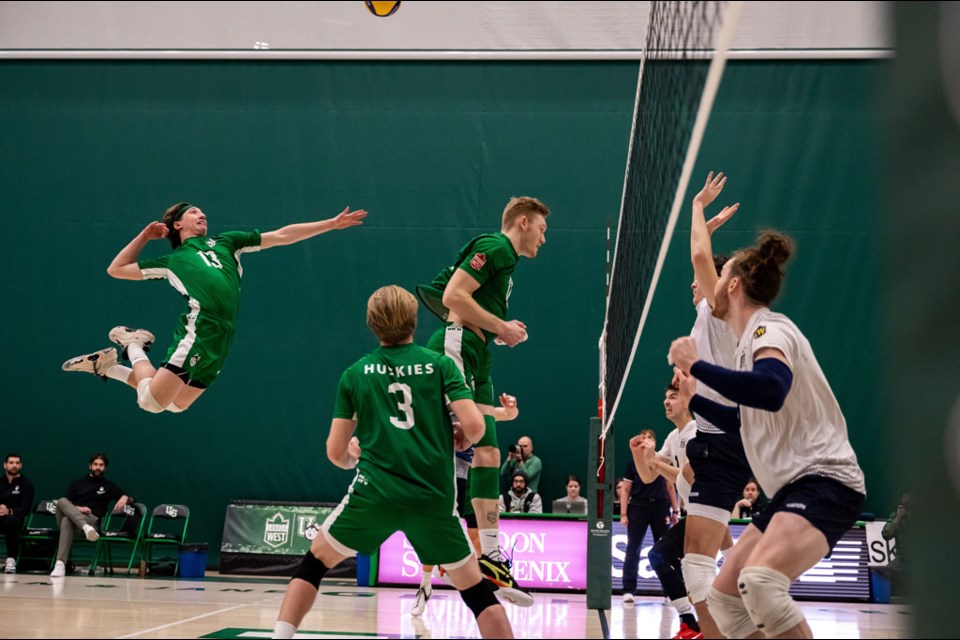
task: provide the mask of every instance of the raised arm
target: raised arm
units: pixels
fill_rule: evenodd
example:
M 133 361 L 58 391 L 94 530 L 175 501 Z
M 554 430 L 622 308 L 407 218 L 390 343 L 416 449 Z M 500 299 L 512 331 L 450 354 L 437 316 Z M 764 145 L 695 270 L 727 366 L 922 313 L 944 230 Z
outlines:
M 350 211 L 348 206 L 342 212 L 333 218 L 320 221 L 288 225 L 274 231 L 266 232 L 261 235 L 261 251 L 273 247 L 290 245 L 329 231 L 362 225 L 362 220 L 368 215 L 365 210 Z
M 142 280 L 143 276 L 137 264 L 137 259 L 140 252 L 149 241 L 166 238 L 169 232 L 167 226 L 161 222 L 151 222 L 132 240 L 120 251 L 107 268 L 108 275 L 117 279 Z
M 718 279 L 714 263 L 711 237 L 713 232 L 733 216 L 739 207 L 739 203 L 726 207 L 707 223 L 705 216 L 705 209 L 721 192 L 727 179 L 721 172 L 715 177 L 710 171 L 703 189 L 693 198 L 691 228 L 691 259 L 696 280 L 709 305 L 713 308 L 715 286 Z

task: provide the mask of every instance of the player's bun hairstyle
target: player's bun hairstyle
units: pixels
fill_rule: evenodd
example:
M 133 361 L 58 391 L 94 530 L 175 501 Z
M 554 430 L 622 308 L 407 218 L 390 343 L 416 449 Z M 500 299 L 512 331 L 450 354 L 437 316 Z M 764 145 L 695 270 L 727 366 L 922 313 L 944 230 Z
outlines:
M 416 297 L 401 287 L 394 285 L 388 285 L 377 290 L 368 298 L 367 309 L 367 324 L 381 342 L 388 344 L 399 344 L 412 337 L 416 327 L 418 303 Z
M 180 232 L 174 229 L 174 224 L 176 215 L 181 208 L 189 203 L 185 202 L 178 202 L 167 209 L 162 217 L 162 221 L 167 227 L 169 232 L 167 237 L 173 249 L 177 249 L 181 244 Z
M 751 300 L 768 307 L 778 295 L 785 274 L 783 266 L 794 252 L 793 244 L 789 237 L 775 231 L 764 231 L 758 238 L 756 246 L 741 251 L 736 254 L 731 274 L 740 277 L 743 283 L 745 295 Z
M 539 214 L 545 217 L 549 215 L 550 211 L 548 207 L 542 202 L 534 197 L 512 197 L 507 204 L 504 210 L 502 220 L 502 228 L 505 230 L 511 228 L 520 216 Z

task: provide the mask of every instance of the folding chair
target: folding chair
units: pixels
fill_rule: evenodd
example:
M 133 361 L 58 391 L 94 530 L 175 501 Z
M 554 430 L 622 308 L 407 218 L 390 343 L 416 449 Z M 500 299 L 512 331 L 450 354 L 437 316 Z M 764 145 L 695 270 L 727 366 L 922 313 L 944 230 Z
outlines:
M 21 560 L 39 560 L 46 564 L 45 571 L 50 571 L 54 565 L 60 530 L 56 522 L 56 516 L 57 508 L 55 500 L 40 500 L 28 516 L 23 534 L 21 538 L 20 550 L 17 558 L 18 568 L 22 569 Z
M 104 523 L 91 566 L 94 570 L 98 564 L 103 564 L 105 571 L 112 574 L 114 570 L 112 554 L 112 548 L 117 545 L 129 547 L 129 555 L 127 567 L 128 576 L 134 562 L 138 548 L 141 543 L 146 520 L 146 507 L 142 502 L 124 506 L 123 514 L 111 514 Z
M 174 567 L 173 575 L 176 575 L 179 567 L 180 545 L 184 542 L 189 520 L 189 510 L 185 505 L 171 504 L 160 504 L 152 512 L 147 530 L 143 537 L 141 545 L 141 558 L 149 567 L 158 561 L 153 555 L 155 547 L 172 548 Z

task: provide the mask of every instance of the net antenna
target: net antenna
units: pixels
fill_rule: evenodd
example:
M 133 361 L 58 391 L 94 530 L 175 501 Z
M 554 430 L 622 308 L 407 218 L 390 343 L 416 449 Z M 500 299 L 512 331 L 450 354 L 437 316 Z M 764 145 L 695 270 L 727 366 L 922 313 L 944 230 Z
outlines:
M 648 315 L 689 181 L 744 3 L 740 1 L 722 2 L 651 2 L 646 44 L 639 68 L 634 113 L 612 264 L 609 269 L 605 318 L 600 341 L 600 416 L 603 426 L 601 440 L 605 439 L 613 423 Z

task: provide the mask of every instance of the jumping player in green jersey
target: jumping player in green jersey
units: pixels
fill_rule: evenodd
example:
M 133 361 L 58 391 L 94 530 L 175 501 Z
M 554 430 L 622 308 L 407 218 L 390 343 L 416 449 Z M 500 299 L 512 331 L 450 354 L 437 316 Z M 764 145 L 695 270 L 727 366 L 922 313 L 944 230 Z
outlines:
M 139 406 L 150 413 L 185 411 L 213 383 L 220 371 L 235 333 L 238 314 L 242 269 L 240 258 L 243 253 L 292 244 L 329 231 L 361 225 L 367 214 L 364 210 L 350 211 L 349 207 L 328 220 L 290 225 L 262 234 L 258 231 L 231 231 L 213 236 L 207 236 L 207 217 L 199 207 L 181 201 L 167 209 L 161 222 L 151 222 L 114 258 L 107 271 L 112 277 L 128 280 L 165 279 L 187 300 L 188 310 L 181 316 L 165 361 L 159 370 L 154 367 L 145 353 L 154 340 L 154 335 L 147 330 L 116 327 L 109 332 L 109 339 L 121 346 L 132 367 L 118 364 L 116 350 L 112 347 L 68 360 L 61 368 L 65 371 L 83 371 L 122 382 L 136 388 Z M 149 241 L 168 238 L 174 251 L 162 257 L 138 261 L 137 257 Z
M 520 606 L 532 606 L 533 596 L 518 587 L 510 572 L 510 564 L 501 555 L 498 542 L 499 520 L 498 510 L 500 453 L 497 442 L 489 344 L 493 339 L 512 348 L 527 338 L 526 325 L 518 320 L 507 320 L 508 302 L 513 286 L 512 276 L 521 255 L 533 259 L 544 242 L 549 208 L 534 197 L 516 197 L 510 199 L 503 212 L 501 232 L 476 237 L 460 250 L 454 263 L 442 271 L 431 284 L 417 287 L 417 292 L 424 304 L 444 322 L 427 343 L 429 347 L 452 358 L 473 390 L 476 402 L 484 416 L 486 434 L 477 444 L 469 480 L 472 503 L 478 523 L 483 554 L 480 563 L 485 576 L 500 588 L 502 597 Z
M 330 462 L 343 469 L 356 468 L 356 475 L 338 508 L 327 518 L 289 584 L 272 637 L 291 639 L 316 598 L 320 582 L 328 570 L 355 553 L 372 554 L 398 529 L 405 534 L 422 562 L 444 565 L 464 601 L 476 617 L 482 637 L 514 637 L 505 612 L 495 596 L 493 584 L 484 579 L 457 514 L 454 452 L 479 440 L 485 430 L 483 418 L 461 373 L 450 358 L 413 343 L 418 304 L 414 295 L 392 284 L 375 291 L 367 303 L 367 323 L 382 345 L 350 366 L 340 378 L 326 450 Z M 359 460 L 350 454 L 350 440 L 355 435 L 364 444 Z M 461 428 L 456 434 L 448 411 L 459 416 Z

